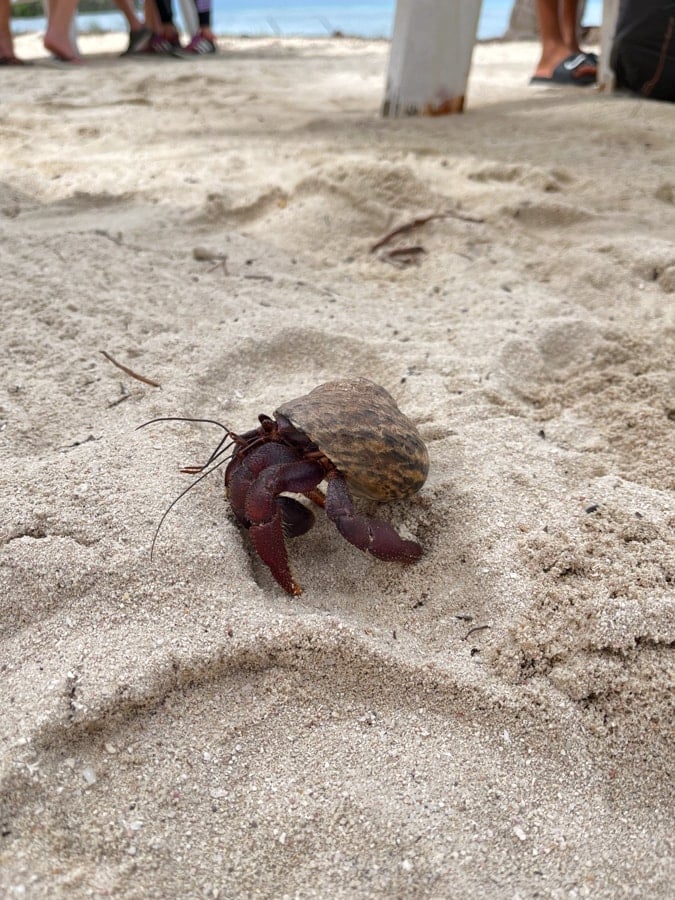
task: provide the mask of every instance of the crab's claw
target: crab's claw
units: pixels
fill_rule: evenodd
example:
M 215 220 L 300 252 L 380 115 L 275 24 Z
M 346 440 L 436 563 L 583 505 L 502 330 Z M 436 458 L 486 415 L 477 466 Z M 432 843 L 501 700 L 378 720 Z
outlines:
M 288 593 L 294 596 L 299 596 L 303 592 L 293 578 L 289 565 L 287 553 L 284 542 L 282 517 L 280 509 L 271 520 L 265 523 L 252 525 L 249 529 L 249 533 L 256 551 L 261 560 L 267 565 L 278 584 Z
M 314 521 L 313 513 L 295 499 L 279 495 L 288 492 L 303 494 L 314 490 L 323 477 L 323 469 L 317 462 L 298 460 L 295 451 L 277 443 L 266 443 L 255 449 L 241 461 L 236 461 L 225 475 L 229 497 L 238 519 L 248 530 L 255 549 L 261 559 L 269 568 L 274 578 L 287 593 L 296 596 L 302 592 L 291 574 L 284 536 L 294 537 L 303 534 L 310 529 Z
M 344 538 L 358 548 L 382 560 L 411 563 L 419 559 L 422 554 L 422 548 L 417 542 L 401 538 L 392 526 L 382 520 L 359 514 L 354 507 L 346 482 L 338 472 L 334 472 L 329 475 L 325 506 L 326 514 L 334 523 Z

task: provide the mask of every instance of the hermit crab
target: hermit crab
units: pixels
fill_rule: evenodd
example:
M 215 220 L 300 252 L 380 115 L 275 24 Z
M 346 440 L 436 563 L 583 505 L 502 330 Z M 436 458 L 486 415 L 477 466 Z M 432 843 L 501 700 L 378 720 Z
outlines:
M 303 396 L 279 405 L 273 416 L 259 415 L 259 427 L 240 434 L 213 420 L 190 419 L 220 425 L 227 434 L 206 463 L 180 470 L 205 477 L 216 467 L 229 460 L 225 473 L 226 494 L 238 523 L 248 531 L 255 550 L 281 587 L 292 596 L 302 593 L 291 572 L 284 538 L 305 534 L 314 524 L 314 514 L 306 504 L 288 494 L 302 495 L 321 508 L 348 542 L 382 560 L 412 563 L 423 554 L 419 543 L 401 538 L 390 524 L 356 511 L 351 494 L 379 502 L 405 499 L 419 490 L 426 480 L 429 464 L 427 448 L 413 423 L 401 412 L 388 391 L 366 378 L 325 382 Z M 318 485 L 325 481 L 325 493 Z

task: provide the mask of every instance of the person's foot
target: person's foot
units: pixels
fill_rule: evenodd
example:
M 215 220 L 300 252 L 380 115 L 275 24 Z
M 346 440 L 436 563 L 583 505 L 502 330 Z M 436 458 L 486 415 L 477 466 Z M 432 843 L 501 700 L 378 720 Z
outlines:
M 144 54 L 167 56 L 175 55 L 176 51 L 180 49 L 180 44 L 176 45 L 171 43 L 167 38 L 160 34 L 152 34 L 149 41 L 143 51 Z
M 204 29 L 194 35 L 190 42 L 184 49 L 185 53 L 197 55 L 208 54 L 213 54 L 217 52 L 215 40 L 215 36 L 210 30 Z
M 2 29 L 2 33 L 0 33 L 0 65 L 22 65 L 24 62 L 15 56 L 11 35 L 8 30 Z
M 165 25 L 163 28 L 163 36 L 174 49 L 181 49 L 181 44 L 178 32 L 175 26 L 171 25 Z
M 123 56 L 137 54 L 143 52 L 148 46 L 153 36 L 151 29 L 144 25 L 139 28 L 131 30 L 129 34 L 129 43 L 127 48 L 121 55 Z
M 73 48 L 69 40 L 60 38 L 59 36 L 52 36 L 47 32 L 43 40 L 44 47 L 59 61 L 74 64 L 83 64 L 84 60 Z
M 562 45 L 557 45 L 544 48 L 531 82 L 548 82 L 586 85 L 595 82 L 597 75 L 597 61 L 587 55 L 577 47 L 573 48 Z

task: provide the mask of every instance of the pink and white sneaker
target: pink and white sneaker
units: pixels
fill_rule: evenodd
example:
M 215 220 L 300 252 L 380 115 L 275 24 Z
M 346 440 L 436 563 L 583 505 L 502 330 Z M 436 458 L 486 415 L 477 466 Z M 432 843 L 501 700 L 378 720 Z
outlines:
M 213 54 L 218 51 L 214 42 L 200 33 L 198 32 L 183 49 L 183 53 L 196 55 Z

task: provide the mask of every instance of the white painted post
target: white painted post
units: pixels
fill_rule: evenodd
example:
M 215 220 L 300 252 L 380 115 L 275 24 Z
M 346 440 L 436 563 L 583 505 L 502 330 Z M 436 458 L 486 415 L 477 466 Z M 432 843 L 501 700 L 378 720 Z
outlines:
M 610 56 L 616 28 L 619 8 L 619 0 L 603 0 L 602 19 L 600 38 L 600 55 L 597 80 L 599 89 L 605 91 L 613 91 L 615 84 L 615 76 L 610 64 Z
M 464 107 L 466 88 L 482 0 L 398 0 L 396 10 L 382 114 L 388 116 L 423 114 L 438 115 L 461 112 Z
M 191 37 L 196 34 L 199 29 L 199 23 L 197 11 L 193 0 L 180 0 L 181 17 L 186 31 Z

